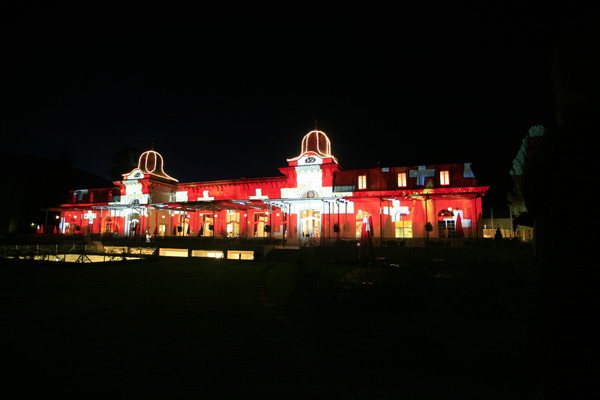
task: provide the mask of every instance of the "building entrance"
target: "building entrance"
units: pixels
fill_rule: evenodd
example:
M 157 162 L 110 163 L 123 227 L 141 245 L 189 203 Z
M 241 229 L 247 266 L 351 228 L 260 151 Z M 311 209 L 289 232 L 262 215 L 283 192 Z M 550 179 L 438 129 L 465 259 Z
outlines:
M 302 211 L 300 215 L 300 225 L 299 223 L 300 232 L 299 236 L 300 236 L 302 242 L 309 245 L 318 245 L 320 241 L 321 233 L 321 211 L 312 209 L 308 209 Z

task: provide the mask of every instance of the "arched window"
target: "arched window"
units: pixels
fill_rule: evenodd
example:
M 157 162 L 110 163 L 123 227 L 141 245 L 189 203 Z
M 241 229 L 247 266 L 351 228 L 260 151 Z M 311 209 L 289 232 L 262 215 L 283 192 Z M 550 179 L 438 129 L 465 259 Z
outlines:
M 448 209 L 443 209 L 438 213 L 438 217 L 453 217 L 454 215 L 453 211 Z

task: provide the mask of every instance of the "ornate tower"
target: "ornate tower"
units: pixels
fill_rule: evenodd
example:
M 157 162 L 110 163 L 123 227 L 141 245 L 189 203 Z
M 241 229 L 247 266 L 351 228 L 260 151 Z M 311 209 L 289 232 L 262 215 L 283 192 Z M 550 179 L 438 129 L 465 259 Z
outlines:
M 318 130 L 312 130 L 303 137 L 301 145 L 301 152 L 299 156 L 287 160 L 289 166 L 297 166 L 309 164 L 318 164 L 337 163 L 337 159 L 331 154 L 331 142 L 325 132 Z

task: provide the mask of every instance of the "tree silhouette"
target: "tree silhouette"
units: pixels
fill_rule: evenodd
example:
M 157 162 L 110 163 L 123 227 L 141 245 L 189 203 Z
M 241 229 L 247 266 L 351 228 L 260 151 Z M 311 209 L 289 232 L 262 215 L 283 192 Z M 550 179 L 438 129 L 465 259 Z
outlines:
M 140 151 L 136 148 L 125 146 L 116 150 L 114 154 L 110 157 L 111 165 L 109 170 L 109 174 L 112 179 L 117 180 L 122 180 L 122 175 L 129 172 L 133 169 L 137 167 L 140 154 Z
M 523 195 L 529 211 L 535 218 L 535 244 L 536 258 L 542 275 L 543 311 L 544 323 L 539 329 L 542 348 L 546 350 L 540 361 L 543 370 L 541 399 L 581 398 L 598 397 L 598 369 L 594 367 L 600 352 L 599 332 L 593 316 L 598 310 L 598 287 L 600 272 L 595 263 L 598 252 L 598 238 L 594 212 L 595 202 L 586 203 L 587 195 L 595 183 L 598 154 L 592 139 L 597 136 L 600 111 L 600 77 L 597 72 L 600 68 L 600 45 L 597 39 L 600 34 L 600 24 L 596 15 L 588 12 L 589 18 L 583 18 L 565 30 L 556 47 L 553 73 L 556 127 L 550 130 L 540 150 L 523 176 Z M 563 195 L 566 199 L 559 205 L 556 200 Z

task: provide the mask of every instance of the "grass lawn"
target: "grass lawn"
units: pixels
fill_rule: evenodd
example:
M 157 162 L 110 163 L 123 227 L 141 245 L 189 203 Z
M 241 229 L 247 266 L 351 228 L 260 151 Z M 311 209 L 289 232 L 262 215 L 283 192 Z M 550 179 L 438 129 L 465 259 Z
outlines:
M 348 298 L 337 297 L 331 301 L 302 303 L 294 294 L 297 288 L 295 268 L 287 263 L 243 262 L 175 258 L 129 263 L 73 265 L 1 263 L 3 359 L 10 371 L 3 373 L 5 399 L 33 398 L 39 395 L 83 399 L 149 398 L 258 399 L 531 399 L 533 389 L 527 335 L 530 326 L 523 316 L 504 315 L 505 307 L 492 308 L 492 314 L 475 310 L 463 315 L 464 307 L 428 309 L 446 298 L 423 300 L 423 293 L 434 293 L 431 287 L 414 288 L 413 308 L 398 300 L 388 307 L 370 294 L 348 292 Z M 330 277 L 337 281 L 354 267 L 339 265 L 329 268 Z M 270 301 L 265 303 L 264 289 Z

